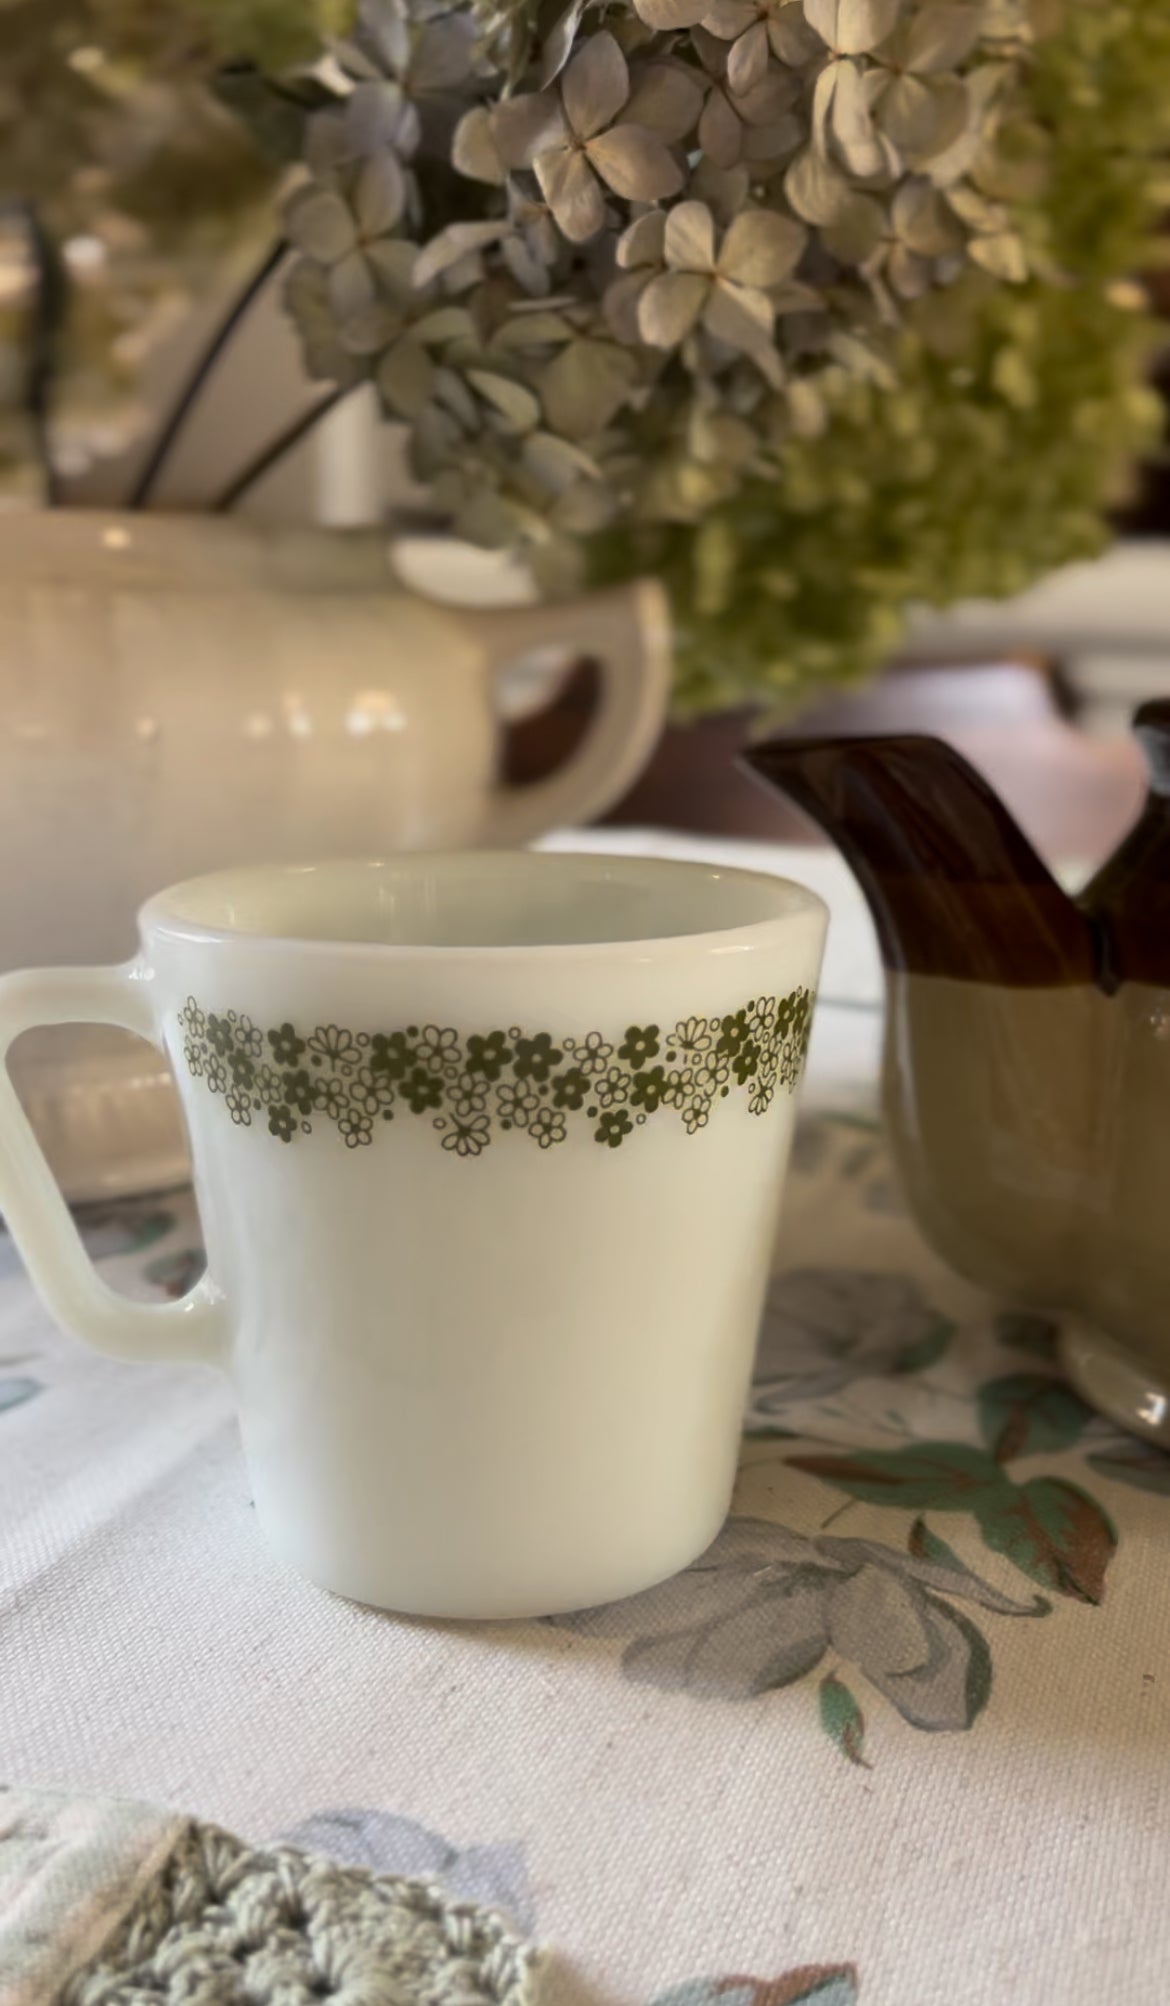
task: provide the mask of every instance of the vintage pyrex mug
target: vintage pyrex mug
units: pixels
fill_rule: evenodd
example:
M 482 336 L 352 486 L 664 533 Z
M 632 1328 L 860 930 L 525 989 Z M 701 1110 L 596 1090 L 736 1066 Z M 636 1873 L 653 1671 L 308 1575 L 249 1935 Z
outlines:
M 682 1568 L 713 1539 L 726 1512 L 827 918 L 815 895 L 782 879 L 691 864 L 595 856 L 471 853 L 216 874 L 159 895 L 142 910 L 140 956 L 125 968 L 31 972 L 0 979 L 0 1050 L 29 1025 L 80 1020 L 121 1024 L 164 1047 L 173 1063 L 190 1136 L 209 1272 L 184 1300 L 164 1307 L 124 1301 L 96 1277 L 6 1077 L 0 1088 L 0 1205 L 47 1305 L 63 1325 L 115 1356 L 206 1360 L 232 1376 L 259 1520 L 279 1555 L 317 1583 L 361 1601 L 427 1616 L 495 1618 L 552 1613 L 625 1596 Z

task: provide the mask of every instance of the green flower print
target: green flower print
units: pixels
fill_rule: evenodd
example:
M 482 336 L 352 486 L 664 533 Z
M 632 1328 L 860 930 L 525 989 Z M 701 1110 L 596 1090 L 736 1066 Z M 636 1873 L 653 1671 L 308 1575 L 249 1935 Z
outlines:
M 613 1045 L 603 1039 L 601 1032 L 593 1031 L 573 1048 L 577 1066 L 587 1074 L 595 1076 L 606 1071 L 613 1054 Z
M 663 1067 L 658 1065 L 636 1075 L 630 1087 L 630 1104 L 646 1113 L 654 1113 L 664 1099 L 666 1092 L 666 1081 Z
M 225 1094 L 225 1104 L 230 1112 L 233 1123 L 238 1126 L 246 1127 L 251 1125 L 252 1107 L 252 1099 L 250 1093 L 245 1089 L 234 1087 Z
M 759 998 L 722 1017 L 686 1016 L 665 1039 L 656 1023 L 628 1025 L 618 1041 L 596 1029 L 576 1038 L 513 1027 L 469 1033 L 436 1024 L 375 1031 L 332 1023 L 302 1028 L 290 1017 L 263 1031 L 242 1013 L 208 1011 L 191 997 L 178 1014 L 179 1044 L 189 1076 L 224 1102 L 236 1127 L 259 1126 L 284 1145 L 326 1123 L 350 1149 L 368 1147 L 379 1123 L 390 1123 L 404 1112 L 430 1122 L 446 1152 L 458 1158 L 476 1158 L 499 1135 L 527 1137 L 543 1150 L 570 1141 L 575 1124 L 587 1138 L 613 1150 L 663 1109 L 672 1110 L 690 1136 L 706 1127 L 715 1104 L 742 1090 L 750 1115 L 764 1114 L 779 1087 L 795 1088 L 803 1062 L 812 997 L 801 991 L 794 998 Z
M 233 1025 L 225 1018 L 210 1012 L 207 1019 L 207 1041 L 214 1053 L 221 1058 L 226 1058 L 234 1048 L 235 1038 Z
M 498 1087 L 496 1097 L 496 1109 L 502 1129 L 526 1129 L 541 1105 L 536 1094 L 528 1090 L 522 1079 L 520 1084 L 503 1083 Z
M 249 1055 L 237 1049 L 230 1054 L 228 1061 L 234 1085 L 241 1088 L 251 1088 L 255 1081 L 257 1069 L 255 1063 Z
M 576 1112 L 583 1106 L 591 1090 L 589 1078 L 581 1067 L 574 1065 L 568 1072 L 558 1075 L 552 1083 L 552 1100 L 555 1108 Z
M 275 1064 L 282 1068 L 295 1068 L 306 1049 L 305 1041 L 297 1035 L 292 1024 L 287 1022 L 278 1028 L 267 1033 L 267 1039 L 272 1051 Z
M 761 1058 L 760 1048 L 749 1034 L 740 1044 L 732 1059 L 731 1069 L 735 1076 L 739 1085 L 743 1086 L 758 1072 Z
M 564 1141 L 567 1133 L 567 1125 L 565 1115 L 545 1105 L 539 1108 L 529 1121 L 528 1133 L 543 1150 Z
M 370 1062 L 359 1068 L 351 1084 L 351 1098 L 354 1104 L 362 1112 L 373 1117 L 384 1114 L 393 1107 L 396 1098 L 395 1087 L 385 1073 L 377 1071 Z M 438 1099 L 427 1104 L 438 1106 L 441 1102 L 441 1090 Z M 405 1098 L 410 1098 L 409 1091 L 405 1089 Z
M 751 1084 L 749 1095 L 749 1111 L 755 1114 L 763 1114 L 769 1107 L 774 1097 L 776 1086 L 776 1077 L 774 1072 L 771 1076 L 761 1074 Z
M 592 1089 L 593 1096 L 603 1109 L 626 1101 L 629 1096 L 631 1081 L 630 1076 L 621 1067 L 611 1067 L 604 1077 L 595 1083 Z
M 309 1116 L 316 1104 L 317 1087 L 312 1075 L 304 1068 L 284 1073 L 282 1080 L 283 1097 L 303 1116 Z
M 516 1044 L 514 1062 L 514 1072 L 518 1080 L 532 1080 L 539 1084 L 547 1081 L 554 1067 L 561 1064 L 564 1056 L 561 1051 L 554 1048 L 549 1034 L 541 1033 L 532 1038 L 521 1037 Z
M 703 1053 L 709 1050 L 712 1040 L 707 1018 L 695 1016 L 683 1020 L 677 1026 L 669 1042 L 672 1054 L 677 1051 L 689 1058 Z
M 468 1039 L 466 1069 L 469 1074 L 479 1075 L 489 1082 L 496 1082 L 513 1056 L 504 1032 L 497 1030 L 485 1036 L 473 1035 Z
M 401 1086 L 402 1097 L 415 1114 L 420 1114 L 429 1109 L 437 1110 L 443 1106 L 443 1084 L 441 1079 L 418 1066 Z
M 387 1035 L 376 1034 L 371 1038 L 369 1063 L 372 1070 L 384 1075 L 391 1081 L 400 1082 L 415 1062 L 416 1048 L 401 1031 Z
M 465 1120 L 455 1120 L 450 1129 L 442 1138 L 442 1147 L 462 1157 L 476 1157 L 489 1146 L 491 1139 L 490 1123 L 487 1114 L 476 1114 Z
M 618 1047 L 618 1056 L 636 1071 L 643 1067 L 649 1059 L 656 1057 L 660 1049 L 658 1025 L 650 1025 L 644 1028 L 632 1025 L 627 1029 L 624 1042 Z
M 422 1064 L 433 1074 L 450 1074 L 459 1070 L 462 1055 L 458 1035 L 454 1029 L 430 1025 L 423 1028 L 419 1036 L 418 1057 Z
M 234 1023 L 234 1034 L 236 1050 L 244 1053 L 256 1063 L 263 1057 L 264 1042 L 263 1035 L 248 1016 L 237 1016 L 229 1010 L 228 1017 L 229 1023 Z
M 369 1145 L 372 1139 L 373 1125 L 372 1119 L 355 1108 L 349 1108 L 342 1113 L 338 1121 L 339 1131 L 349 1149 Z
M 724 1017 L 721 1022 L 720 1035 L 716 1043 L 716 1052 L 730 1059 L 737 1054 L 748 1035 L 747 1016 L 746 1010 L 741 1010 L 736 1013 Z
M 484 1112 L 487 1106 L 488 1088 L 486 1077 L 466 1071 L 451 1082 L 448 1091 L 448 1099 L 452 1112 L 461 1119 Z
M 327 1064 L 345 1074 L 355 1067 L 359 1059 L 359 1049 L 351 1032 L 334 1025 L 320 1026 L 307 1041 L 309 1052 L 314 1066 Z
M 351 1106 L 349 1086 L 347 1082 L 336 1080 L 326 1080 L 318 1083 L 315 1089 L 313 1103 L 314 1110 L 325 1114 L 330 1121 L 340 1125 L 343 1116 L 349 1112 Z

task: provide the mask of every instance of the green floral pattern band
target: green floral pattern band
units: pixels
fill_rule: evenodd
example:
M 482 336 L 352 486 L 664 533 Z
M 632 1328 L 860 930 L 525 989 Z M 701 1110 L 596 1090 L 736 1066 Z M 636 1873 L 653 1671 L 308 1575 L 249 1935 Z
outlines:
M 291 1021 L 263 1031 L 245 1014 L 208 1012 L 191 997 L 179 1015 L 186 1069 L 213 1095 L 222 1097 L 234 1123 L 245 1128 L 261 1122 L 283 1144 L 328 1122 L 350 1149 L 370 1144 L 377 1124 L 407 1114 L 428 1119 L 445 1149 L 461 1157 L 478 1157 L 499 1133 L 522 1131 L 544 1150 L 564 1141 L 573 1126 L 587 1126 L 595 1143 L 614 1148 L 660 1109 L 676 1110 L 689 1134 L 705 1126 L 717 1100 L 744 1091 L 751 1114 L 764 1114 L 778 1090 L 795 1091 L 807 1050 L 813 997 L 802 987 L 782 998 L 758 997 L 723 1017 L 690 1016 L 666 1033 L 657 1024 L 631 1025 L 612 1042 L 595 1030 L 579 1038 L 556 1038 L 546 1031 L 527 1033 L 516 1026 L 469 1034 L 431 1024 L 390 1031 L 355 1032 L 330 1023 L 302 1033 Z

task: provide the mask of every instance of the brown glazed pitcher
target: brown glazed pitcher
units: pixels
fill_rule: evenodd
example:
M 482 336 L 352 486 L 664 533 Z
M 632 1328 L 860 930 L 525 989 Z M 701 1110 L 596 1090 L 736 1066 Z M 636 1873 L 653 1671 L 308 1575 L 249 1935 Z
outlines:
M 1147 804 L 1135 827 L 1100 873 L 1076 900 L 1065 894 L 985 781 L 949 746 L 926 737 L 774 741 L 748 753 L 748 763 L 818 823 L 850 862 L 875 918 L 888 984 L 884 1113 L 905 1189 L 928 1240 L 955 1269 L 1007 1301 L 1060 1314 L 1065 1365 L 1084 1396 L 1126 1427 L 1170 1446 L 1170 700 L 1144 705 L 1134 721 L 1151 769 Z

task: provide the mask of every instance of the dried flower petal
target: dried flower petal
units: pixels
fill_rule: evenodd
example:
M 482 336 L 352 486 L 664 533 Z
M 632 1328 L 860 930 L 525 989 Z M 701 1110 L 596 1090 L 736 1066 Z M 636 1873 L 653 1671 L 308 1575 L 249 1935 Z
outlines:
M 425 248 L 419 252 L 413 270 L 413 284 L 419 288 L 426 287 L 470 252 L 478 251 L 496 243 L 507 234 L 511 226 L 506 220 L 478 223 L 453 223 L 437 234 Z
M 872 52 L 891 34 L 897 22 L 902 0 L 803 0 L 805 19 L 836 55 L 854 55 Z
M 424 347 L 418 340 L 405 336 L 383 354 L 374 379 L 384 404 L 399 418 L 411 420 L 424 408 L 432 392 L 435 372 L 434 366 Z
M 539 422 L 540 410 L 538 401 L 531 391 L 510 379 L 488 371 L 469 369 L 467 380 L 516 433 L 527 432 Z
M 492 133 L 499 159 L 510 170 L 531 167 L 539 155 L 564 142 L 568 134 L 559 96 L 552 90 L 506 99 L 498 105 L 492 115 Z
M 676 347 L 694 327 L 707 302 L 711 289 L 710 280 L 704 275 L 691 271 L 669 271 L 652 280 L 642 295 L 638 311 L 638 325 L 642 338 L 651 345 L 668 349 Z
M 728 56 L 727 71 L 728 84 L 733 93 L 742 96 L 762 82 L 767 72 L 770 58 L 770 45 L 766 23 L 760 19 L 735 41 Z
M 561 349 L 541 373 L 538 386 L 548 425 L 571 440 L 591 437 L 608 426 L 628 396 L 637 366 L 628 352 L 606 341 L 576 340 Z
M 731 224 L 725 236 L 718 260 L 719 272 L 743 286 L 766 289 L 779 284 L 790 276 L 799 262 L 804 249 L 807 233 L 796 220 L 765 210 L 744 211 Z
M 359 170 L 353 196 L 353 211 L 360 234 L 365 239 L 387 234 L 398 222 L 405 208 L 406 196 L 405 175 L 397 157 L 392 151 L 385 151 L 366 161 Z
M 797 215 L 809 224 L 824 226 L 832 223 L 840 217 L 849 202 L 852 191 L 846 178 L 814 148 L 809 147 L 798 157 L 785 175 L 784 188 L 788 201 Z
M 542 91 L 552 84 L 563 69 L 571 54 L 584 9 L 584 0 L 571 0 L 571 4 L 565 9 L 544 40 L 539 80 Z
M 540 186 L 559 228 L 571 242 L 585 242 L 595 236 L 604 225 L 605 205 L 601 188 L 584 152 L 563 148 L 542 153 L 536 160 L 535 169 Z
M 687 138 L 696 128 L 703 105 L 703 88 L 695 73 L 676 63 L 657 61 L 641 67 L 632 79 L 632 90 L 625 112 L 626 122 L 645 128 L 655 133 L 668 144 L 675 144 Z
M 296 191 L 285 205 L 284 216 L 285 228 L 290 241 L 307 255 L 321 262 L 331 262 L 345 255 L 356 244 L 357 230 L 347 205 L 338 194 L 310 186 Z
M 618 241 L 615 254 L 618 265 L 625 269 L 662 262 L 664 257 L 666 214 L 660 210 L 652 210 L 635 219 Z
M 562 103 L 570 127 L 580 140 L 590 139 L 613 121 L 626 103 L 629 93 L 629 73 L 625 59 L 613 35 L 603 31 L 586 38 L 569 64 L 562 82 Z
M 459 121 L 452 139 L 451 160 L 456 171 L 467 178 L 501 186 L 506 180 L 506 169 L 500 156 L 496 140 L 492 113 L 484 106 L 473 106 Z
M 675 271 L 709 273 L 714 272 L 716 261 L 714 220 L 708 207 L 698 201 L 687 201 L 671 209 L 666 218 L 663 248 L 664 262 Z
M 680 30 L 694 26 L 702 19 L 706 5 L 706 0 L 634 0 L 635 9 L 640 19 L 653 29 L 660 31 Z
M 955 0 L 934 0 L 934 4 L 923 5 L 899 31 L 897 54 L 900 66 L 920 74 L 935 73 L 957 69 L 970 54 L 979 36 L 982 16 L 980 7 Z M 884 49 L 883 58 L 890 60 Z
M 743 127 L 722 89 L 715 87 L 709 94 L 698 126 L 698 139 L 705 156 L 719 168 L 728 169 L 734 168 L 741 158 L 743 142 Z
M 613 191 L 628 200 L 655 201 L 669 196 L 681 190 L 684 178 L 681 166 L 657 135 L 641 127 L 624 124 L 599 134 L 589 142 L 587 152 L 590 161 Z

